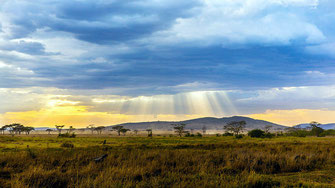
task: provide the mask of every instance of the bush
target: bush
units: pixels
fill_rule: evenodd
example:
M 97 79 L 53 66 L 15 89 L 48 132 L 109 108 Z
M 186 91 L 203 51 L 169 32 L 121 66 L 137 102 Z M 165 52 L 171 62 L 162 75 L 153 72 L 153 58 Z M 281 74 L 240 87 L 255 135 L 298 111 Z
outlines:
M 70 148 L 74 148 L 74 144 L 71 142 L 63 142 L 61 145 L 61 147 Z
M 313 127 L 311 131 L 311 134 L 318 137 L 323 136 L 321 135 L 324 131 L 325 130 L 319 127 Z
M 248 136 L 256 138 L 260 138 L 265 136 L 265 132 L 262 130 L 258 129 L 254 129 L 248 132 Z
M 226 133 L 222 134 L 222 136 L 233 136 L 233 134 L 228 132 L 224 132 Z
M 190 134 L 189 132 L 185 134 L 185 137 L 194 137 L 196 135 L 192 134 Z
M 76 137 L 75 133 L 69 134 L 70 133 L 66 133 L 64 134 L 59 134 L 58 137 L 65 138 L 75 138 Z
M 198 137 L 202 137 L 202 134 L 198 132 L 196 136 Z
M 305 137 L 309 135 L 310 135 L 310 131 L 304 130 L 294 130 L 296 131 L 292 131 L 287 134 L 289 136 L 304 137 Z
M 275 134 L 269 133 L 265 133 L 263 137 L 264 138 L 271 138 L 275 137 Z
M 216 135 L 216 137 L 220 137 L 221 136 L 218 132 Z
M 330 129 L 328 130 L 324 130 L 320 135 L 321 137 L 326 136 L 334 136 L 335 134 L 335 130 L 334 129 Z
M 243 138 L 243 135 L 242 134 L 237 134 L 239 135 L 235 135 L 236 140 L 237 139 L 239 139 Z

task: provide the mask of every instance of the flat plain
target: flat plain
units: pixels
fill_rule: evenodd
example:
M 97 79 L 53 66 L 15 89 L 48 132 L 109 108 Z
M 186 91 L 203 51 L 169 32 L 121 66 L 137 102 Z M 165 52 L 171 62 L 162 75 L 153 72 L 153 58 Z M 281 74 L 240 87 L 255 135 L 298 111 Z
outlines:
M 140 136 L 80 135 L 75 138 L 59 138 L 55 135 L 39 135 L 13 136 L 5 135 L 0 137 L 0 187 L 332 187 L 335 183 L 335 137 L 307 137 L 303 138 L 286 136 L 271 138 L 251 138 L 246 136 L 241 139 L 237 139 L 231 136 L 209 136 L 197 137 L 155 136 L 151 138 Z M 93 160 L 105 155 L 108 155 L 101 160 Z

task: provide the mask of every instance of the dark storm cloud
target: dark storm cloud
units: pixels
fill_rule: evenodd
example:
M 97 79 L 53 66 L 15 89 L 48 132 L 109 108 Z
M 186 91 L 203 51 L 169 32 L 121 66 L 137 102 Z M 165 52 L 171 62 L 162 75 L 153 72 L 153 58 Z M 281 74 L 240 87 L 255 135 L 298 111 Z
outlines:
M 136 1 L 4 1 L 0 3 L 2 32 L 0 37 L 2 41 L 0 56 L 2 63 L 0 71 L 2 77 L 0 87 L 26 87 L 35 86 L 74 89 L 94 89 L 115 88 L 114 93 L 129 95 L 142 95 L 175 93 L 186 90 L 223 89 L 243 89 L 247 90 L 312 85 L 323 85 L 332 84 L 334 80 L 327 78 L 335 69 L 333 56 L 326 54 L 319 54 L 325 47 L 332 53 L 332 39 L 334 35 L 329 22 L 321 21 L 323 17 L 330 21 L 334 16 L 325 6 L 320 6 L 322 10 L 313 7 L 316 1 L 288 1 L 284 6 L 272 1 L 254 1 L 255 6 L 246 6 L 244 1 L 190 1 L 184 2 L 173 0 L 138 0 Z M 28 57 L 8 52 L 18 52 L 31 55 Z

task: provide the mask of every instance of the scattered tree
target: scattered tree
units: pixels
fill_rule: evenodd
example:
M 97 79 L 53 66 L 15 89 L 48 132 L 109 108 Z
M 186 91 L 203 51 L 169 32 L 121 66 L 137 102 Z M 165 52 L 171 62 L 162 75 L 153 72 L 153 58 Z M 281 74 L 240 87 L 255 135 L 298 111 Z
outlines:
M 70 126 L 68 130 L 69 133 L 73 132 L 75 129 L 73 126 Z
M 174 126 L 173 129 L 174 127 L 175 133 L 177 133 L 181 138 L 183 134 L 188 132 L 184 130 L 186 125 L 187 124 L 170 124 Z
M 24 127 L 23 130 L 27 135 L 29 135 L 31 131 L 36 130 L 32 127 Z
M 311 128 L 312 126 L 311 132 L 312 134 L 318 137 L 322 136 L 321 135 L 321 133 L 325 132 L 323 131 L 325 130 L 320 127 L 321 124 L 317 122 L 314 121 L 310 123 Z
M 3 134 L 5 134 L 6 127 L 4 126 L 3 125 L 0 129 L 0 132 Z
M 94 134 L 95 128 L 94 124 L 89 124 L 91 125 L 87 126 L 87 130 L 88 128 L 91 132 L 91 134 Z
M 244 121 L 235 121 L 231 122 L 224 126 L 224 130 L 225 130 L 230 133 L 231 132 L 236 136 L 238 136 L 245 128 L 246 122 Z
M 151 137 L 152 139 L 153 134 L 152 133 L 152 129 L 146 129 L 147 133 L 148 133 L 148 137 Z
M 59 133 L 60 135 L 62 130 L 65 126 L 66 125 L 55 125 L 56 128 Z
M 124 137 L 126 134 L 126 132 L 130 131 L 130 129 L 123 128 L 119 131 L 123 134 Z
M 138 130 L 136 129 L 132 131 L 135 133 L 133 134 L 137 135 L 138 134 Z
M 97 127 L 93 130 L 97 131 L 97 134 L 102 134 L 102 131 L 106 128 L 103 126 L 99 126 Z
M 265 133 L 270 133 L 270 129 L 271 130 L 273 126 L 269 125 L 266 125 L 264 128 Z
M 46 133 L 47 131 L 50 136 L 50 133 L 54 130 L 50 129 L 46 129 Z
M 112 131 L 116 131 L 119 137 L 121 132 L 121 130 L 125 127 L 118 125 L 112 127 Z
M 202 133 L 205 134 L 206 134 L 207 128 L 208 127 L 204 126 L 202 128 Z
M 15 134 L 19 134 L 20 136 L 21 132 L 25 131 L 24 130 L 24 126 L 23 125 L 18 123 L 13 123 L 15 124 L 11 124 L 11 125 L 13 129 L 12 129 Z

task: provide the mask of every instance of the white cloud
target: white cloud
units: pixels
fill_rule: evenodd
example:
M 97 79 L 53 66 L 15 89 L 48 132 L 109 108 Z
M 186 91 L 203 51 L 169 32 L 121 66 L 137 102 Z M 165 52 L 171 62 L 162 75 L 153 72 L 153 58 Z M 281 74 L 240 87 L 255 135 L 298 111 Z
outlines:
M 306 20 L 304 11 L 300 11 L 299 6 L 303 9 L 315 8 L 318 4 L 318 0 L 226 0 L 215 1 L 204 0 L 204 5 L 194 11 L 195 16 L 188 18 L 180 18 L 176 20 L 176 24 L 170 29 L 165 31 L 160 31 L 155 34 L 154 38 L 157 42 L 166 43 L 190 42 L 205 45 L 219 44 L 226 46 L 233 44 L 276 44 L 287 45 L 296 40 L 304 40 L 304 42 L 313 44 L 323 42 L 325 37 L 320 29 L 315 25 Z M 298 10 L 292 11 L 289 7 L 294 7 Z

